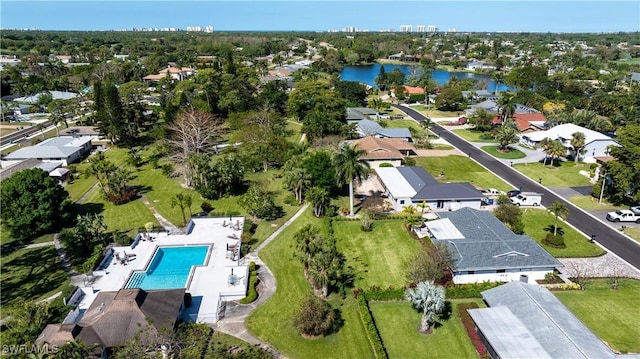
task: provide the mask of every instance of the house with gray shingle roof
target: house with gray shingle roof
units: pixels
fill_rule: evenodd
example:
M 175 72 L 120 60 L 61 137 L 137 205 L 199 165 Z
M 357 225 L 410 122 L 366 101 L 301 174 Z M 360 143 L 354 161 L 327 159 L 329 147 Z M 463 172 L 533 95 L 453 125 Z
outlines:
M 546 288 L 536 285 L 519 282 L 513 282 L 482 292 L 482 297 L 489 307 L 467 310 L 475 323 L 478 332 L 492 358 L 596 358 L 601 359 L 612 358 L 623 359 L 640 358 L 638 354 L 625 355 L 615 353 Z
M 458 209 L 464 207 L 480 208 L 483 194 L 468 183 L 440 183 L 422 167 L 383 167 L 374 169 L 385 191 L 387 198 L 392 204 L 395 211 L 402 211 L 403 207 L 425 203 L 433 210 L 437 211 Z
M 355 124 L 357 133 L 361 137 L 371 136 L 379 138 L 396 138 L 405 140 L 409 142 L 413 142 L 411 134 L 408 128 L 384 128 L 376 122 L 368 119 L 364 119 L 357 121 L 350 121 Z
M 469 208 L 462 208 L 455 211 L 436 213 L 440 219 L 424 223 L 427 231 L 420 231 L 429 235 L 433 243 L 446 246 L 453 256 L 454 266 L 452 270 L 454 283 L 458 284 L 488 281 L 495 282 L 508 282 L 521 280 L 532 281 L 544 279 L 545 275 L 563 265 L 527 235 L 516 235 L 490 212 Z

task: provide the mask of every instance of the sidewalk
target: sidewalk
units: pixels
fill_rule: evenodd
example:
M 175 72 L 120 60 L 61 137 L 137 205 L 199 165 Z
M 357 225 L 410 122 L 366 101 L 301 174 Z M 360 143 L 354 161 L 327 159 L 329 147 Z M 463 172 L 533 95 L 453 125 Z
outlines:
M 260 281 L 258 286 L 259 292 L 258 299 L 252 303 L 248 304 L 240 304 L 236 301 L 231 302 L 227 302 L 227 305 L 224 318 L 218 321 L 215 325 L 214 329 L 219 331 L 236 337 L 255 345 L 259 345 L 277 358 L 283 357 L 278 352 L 248 332 L 244 320 L 258 307 L 265 302 L 275 293 L 276 287 L 276 280 L 272 273 L 269 269 L 259 257 L 258 253 L 272 241 L 278 237 L 281 233 L 306 211 L 309 205 L 305 204 L 286 222 L 271 235 L 253 251 L 243 258 L 248 262 L 254 261 L 258 267 L 257 273 Z

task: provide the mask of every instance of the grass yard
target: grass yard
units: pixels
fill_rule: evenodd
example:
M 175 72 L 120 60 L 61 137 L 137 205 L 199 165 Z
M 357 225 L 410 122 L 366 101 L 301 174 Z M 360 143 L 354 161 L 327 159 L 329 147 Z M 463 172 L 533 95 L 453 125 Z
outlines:
M 613 211 L 619 209 L 628 209 L 622 205 L 617 207 L 609 203 L 604 198 L 602 203 L 598 203 L 598 199 L 593 197 L 589 195 L 585 195 L 583 196 L 578 196 L 570 197 L 568 200 L 575 205 L 583 209 L 588 210 L 608 210 Z
M 640 242 L 640 228 L 626 227 L 625 226 L 624 233 L 626 234 L 635 240 L 639 242 Z
M 478 142 L 497 143 L 498 141 L 488 132 L 484 132 L 476 131 L 469 129 L 457 129 L 452 131 L 453 132 L 466 140 L 470 142 Z
M 115 205 L 105 200 L 102 196 L 102 191 L 96 190 L 89 195 L 86 203 L 100 205 L 102 209 L 101 213 L 104 217 L 104 221 L 107 226 L 108 231 L 120 231 L 127 232 L 131 235 L 135 234 L 139 228 L 143 228 L 146 223 L 151 222 L 159 227 L 160 225 L 149 209 L 144 205 L 140 199 L 137 199 L 122 205 Z
M 510 148 L 508 152 L 503 152 L 499 151 L 497 146 L 482 146 L 482 150 L 497 158 L 508 159 L 518 159 L 526 157 L 524 153 L 512 147 Z
M 554 293 L 577 317 L 599 337 L 614 349 L 624 353 L 640 353 L 640 312 L 637 305 L 640 294 L 640 281 L 629 279 L 620 280 L 618 290 L 611 290 L 607 279 L 588 280 L 585 291 L 559 291 Z
M 75 202 L 77 201 L 89 190 L 97 183 L 97 179 L 93 176 L 85 177 L 84 173 L 89 166 L 88 162 L 85 160 L 81 162 L 73 164 L 76 168 L 78 178 L 77 178 L 71 183 L 65 185 L 65 189 L 69 192 L 70 199 Z M 105 158 L 117 166 L 124 164 L 127 160 L 128 150 L 116 147 L 110 147 L 105 153 Z
M 48 297 L 66 288 L 69 284 L 69 278 L 62 268 L 54 246 L 48 246 L 32 249 L 21 249 L 7 254 L 3 254 L 1 258 L 0 285 L 2 294 L 1 303 L 4 317 L 9 307 L 26 299 L 31 300 L 40 300 Z
M 286 129 L 291 132 L 291 135 L 287 137 L 287 140 L 293 143 L 297 143 L 300 141 L 302 134 L 301 135 L 302 124 L 297 122 L 292 121 L 288 121 L 286 125 Z
M 416 165 L 423 167 L 440 182 L 443 183 L 448 181 L 453 182 L 469 182 L 478 188 L 495 188 L 500 190 L 507 191 L 512 189 L 508 184 L 472 160 L 465 156 L 453 155 L 439 157 L 416 157 Z M 442 172 L 445 176 L 440 176 Z
M 542 239 L 550 232 L 543 230 L 554 223 L 555 217 L 544 209 L 538 209 L 528 208 L 523 210 L 523 214 L 522 218 L 525 225 L 525 234 L 527 234 L 551 254 L 555 257 L 565 258 L 570 257 L 594 257 L 603 255 L 606 252 L 598 246 L 592 243 L 588 239 L 564 222 L 558 220 L 558 226 L 564 230 L 564 238 L 566 246 L 564 249 L 549 247 L 542 243 Z
M 384 288 L 391 286 L 402 287 L 406 281 L 404 270 L 404 263 L 422 248 L 420 243 L 411 237 L 403 227 L 403 220 L 373 221 L 373 232 L 364 232 L 360 230 L 361 225 L 360 221 L 334 221 L 333 225 L 338 248 L 347 257 L 347 263 L 355 269 L 356 277 L 355 286 L 366 290 L 374 285 Z
M 290 227 L 283 231 L 277 239 L 269 244 L 260 254 L 261 257 L 273 273 L 277 282 L 277 291 L 268 301 L 256 309 L 245 321 L 251 333 L 273 346 L 285 356 L 291 358 L 373 358 L 374 356 L 360 319 L 356 302 L 351 295 L 343 301 L 333 295 L 331 302 L 335 307 L 341 303 L 340 307 L 344 321 L 344 325 L 339 332 L 320 339 L 311 340 L 303 338 L 292 325 L 292 319 L 304 298 L 311 292 L 311 288 L 304 276 L 302 264 L 294 257 L 295 247 L 293 236 L 299 228 L 306 224 L 313 224 L 321 229 L 321 220 L 313 217 L 309 210 Z
M 18 246 L 31 244 L 36 243 L 40 243 L 49 242 L 53 241 L 53 234 L 49 233 L 50 234 L 44 234 L 38 237 L 31 240 L 27 240 L 23 243 L 22 243 L 12 236 L 9 229 L 2 225 L 0 225 L 0 245 L 4 248 L 8 248 Z
M 477 358 L 478 355 L 456 313 L 457 300 L 452 300 L 453 312 L 448 320 L 439 319 L 441 326 L 435 328 L 431 334 L 421 334 L 418 330 L 421 320 L 421 313 L 417 312 L 408 302 L 370 302 L 370 307 L 379 330 L 390 359 L 415 358 L 425 357 L 434 358 Z M 482 300 L 475 300 L 480 307 L 484 307 Z M 465 303 L 471 300 L 464 300 Z
M 588 177 L 584 176 L 579 173 L 580 170 L 589 171 L 590 164 L 582 163 L 575 164 L 573 161 L 565 161 L 556 166 L 548 164 L 546 165 L 539 163 L 514 164 L 514 168 L 537 182 L 539 178 L 542 178 L 542 184 L 551 187 L 560 187 L 583 186 L 591 185 Z
M 421 113 L 426 115 L 431 118 L 439 118 L 456 117 L 456 118 L 461 116 L 463 112 L 461 111 L 442 111 L 434 109 L 432 105 L 428 107 L 424 105 L 415 105 L 410 107 Z

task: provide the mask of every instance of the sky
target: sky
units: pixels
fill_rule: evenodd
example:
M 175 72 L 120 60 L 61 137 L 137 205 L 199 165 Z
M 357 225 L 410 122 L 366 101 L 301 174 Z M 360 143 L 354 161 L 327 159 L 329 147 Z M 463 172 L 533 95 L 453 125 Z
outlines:
M 400 25 L 423 25 L 436 25 L 441 32 L 454 28 L 459 32 L 633 32 L 640 31 L 640 0 L 608 1 L 563 0 L 555 1 L 459 1 L 455 0 L 375 1 L 366 0 L 346 1 L 329 0 L 323 1 L 241 1 L 183 1 L 161 0 L 133 1 L 104 1 L 90 0 L 56 1 L 0 0 L 0 28 L 7 29 L 71 30 L 108 30 L 140 28 L 174 28 L 186 30 L 187 26 L 203 26 L 212 25 L 216 31 L 326 31 L 330 29 L 340 30 L 349 26 L 376 31 L 383 29 L 399 30 Z

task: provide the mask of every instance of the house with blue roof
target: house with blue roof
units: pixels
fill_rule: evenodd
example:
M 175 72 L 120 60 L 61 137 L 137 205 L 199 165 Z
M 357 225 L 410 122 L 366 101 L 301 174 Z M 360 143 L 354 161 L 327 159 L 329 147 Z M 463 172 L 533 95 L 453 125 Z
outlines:
M 494 282 L 509 282 L 516 281 L 533 282 L 544 279 L 547 274 L 553 272 L 556 267 L 562 267 L 561 263 L 527 235 L 516 235 L 490 212 L 466 207 L 451 212 L 436 212 L 439 219 L 425 222 L 425 229 L 417 229 L 419 236 L 423 237 L 428 235 L 434 244 L 446 246 L 452 255 L 455 266 L 451 269 L 453 276 L 453 282 L 457 284 L 474 283 L 487 281 Z
M 403 207 L 425 203 L 434 211 L 452 210 L 464 207 L 481 208 L 481 199 L 485 196 L 469 183 L 440 183 L 422 167 L 382 167 L 374 169 L 384 189 L 388 200 L 396 211 L 402 211 Z
M 408 142 L 413 142 L 411 134 L 408 128 L 383 128 L 381 125 L 374 121 L 366 119 L 362 119 L 364 120 L 355 121 L 356 130 L 358 134 L 361 138 L 364 137 L 371 136 L 379 138 L 389 138 L 402 139 Z

